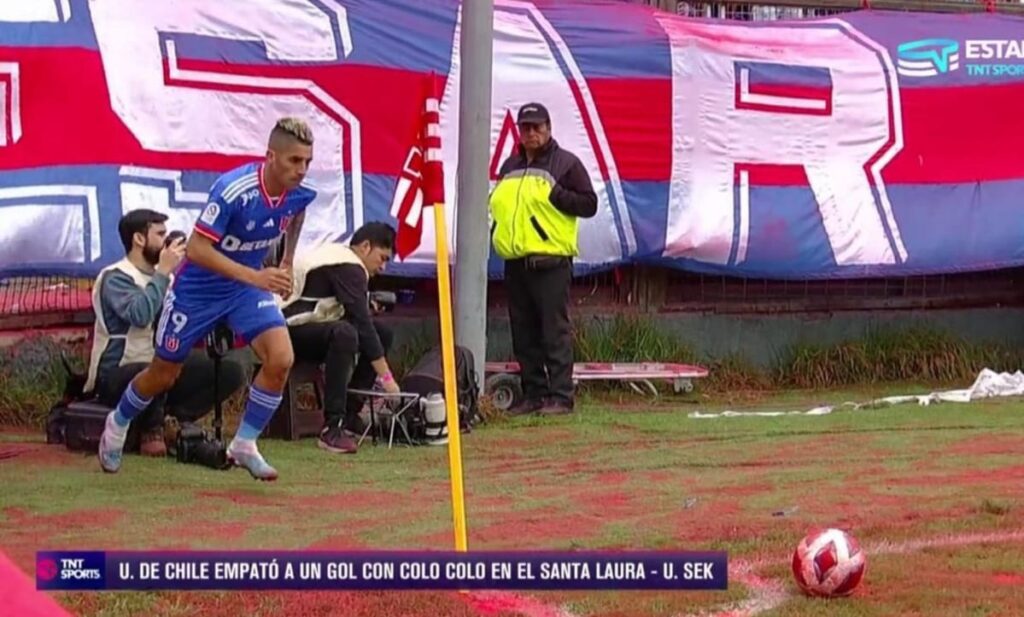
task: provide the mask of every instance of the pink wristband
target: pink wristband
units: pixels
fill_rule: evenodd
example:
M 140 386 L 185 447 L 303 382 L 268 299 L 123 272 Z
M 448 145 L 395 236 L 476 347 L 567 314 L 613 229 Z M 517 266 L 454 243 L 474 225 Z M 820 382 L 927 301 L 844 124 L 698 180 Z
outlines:
M 392 374 L 390 371 L 379 377 L 379 381 L 382 383 L 387 383 L 395 380 L 394 379 Z

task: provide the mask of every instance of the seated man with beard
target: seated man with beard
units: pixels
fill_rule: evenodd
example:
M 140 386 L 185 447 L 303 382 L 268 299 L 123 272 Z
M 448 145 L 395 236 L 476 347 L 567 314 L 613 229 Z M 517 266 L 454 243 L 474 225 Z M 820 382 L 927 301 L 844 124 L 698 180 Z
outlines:
M 167 215 L 152 210 L 136 209 L 121 217 L 118 228 L 126 257 L 102 270 L 94 283 L 92 297 L 95 321 L 88 377 L 83 391 L 95 394 L 101 403 L 115 407 L 133 378 L 147 366 L 154 356 L 154 331 L 172 275 L 184 257 L 185 249 L 184 237 L 165 244 Z M 211 410 L 214 403 L 213 362 L 200 348 L 190 354 L 176 383 L 165 396 L 156 397 L 130 428 L 125 448 L 150 456 L 165 456 L 164 423 L 165 413 L 182 423 L 195 422 Z M 245 383 L 242 364 L 225 357 L 221 364 L 221 383 L 217 392 L 222 403 Z

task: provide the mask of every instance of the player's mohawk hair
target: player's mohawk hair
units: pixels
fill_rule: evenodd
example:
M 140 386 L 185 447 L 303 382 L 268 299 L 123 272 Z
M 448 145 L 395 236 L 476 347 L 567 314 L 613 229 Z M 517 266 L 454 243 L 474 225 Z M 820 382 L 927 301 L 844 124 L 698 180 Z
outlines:
M 292 117 L 285 117 L 278 120 L 274 128 L 271 133 L 271 140 L 273 141 L 275 137 L 289 136 L 306 145 L 313 145 L 313 135 L 312 131 L 306 122 L 298 118 Z

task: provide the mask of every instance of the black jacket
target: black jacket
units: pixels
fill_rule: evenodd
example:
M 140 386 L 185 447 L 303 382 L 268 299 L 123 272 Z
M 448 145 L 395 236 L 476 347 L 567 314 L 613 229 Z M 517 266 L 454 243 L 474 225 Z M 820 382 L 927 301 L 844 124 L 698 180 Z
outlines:
M 597 214 L 597 197 L 586 169 L 576 155 L 560 147 L 553 137 L 539 152 L 534 161 L 528 164 L 524 148 L 520 145 L 514 154 L 507 158 L 500 168 L 499 177 L 503 177 L 511 171 L 528 168 L 540 168 L 551 174 L 555 181 L 555 185 L 551 190 L 550 201 L 555 207 L 566 214 L 589 219 Z
M 374 361 L 384 356 L 385 352 L 373 321 L 369 306 L 368 289 L 368 281 L 366 271 L 359 265 L 346 263 L 315 268 L 307 274 L 302 296 L 312 298 L 325 298 L 333 296 L 345 307 L 344 319 L 350 321 L 358 331 L 359 351 L 368 361 Z M 315 302 L 299 300 L 283 311 L 286 317 L 313 309 Z M 308 326 L 296 326 L 302 328 Z

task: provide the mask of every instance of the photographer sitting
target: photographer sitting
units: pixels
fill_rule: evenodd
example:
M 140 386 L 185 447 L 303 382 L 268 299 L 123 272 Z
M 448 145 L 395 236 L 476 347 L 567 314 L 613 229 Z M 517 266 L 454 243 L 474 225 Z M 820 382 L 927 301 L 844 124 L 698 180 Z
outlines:
M 371 303 L 368 288 L 369 279 L 384 270 L 392 255 L 395 230 L 385 223 L 371 222 L 357 230 L 347 246 L 340 243 L 326 243 L 295 261 L 293 273 L 293 293 L 281 305 L 288 324 L 296 360 L 325 364 L 324 426 L 318 442 L 319 448 L 338 453 L 355 453 L 357 443 L 345 430 L 359 434 L 361 399 L 348 396 L 348 388 L 370 389 L 377 378 L 385 391 L 395 393 L 399 390 L 385 357 L 392 343 L 392 334 L 389 329 L 371 316 Z
M 151 210 L 137 209 L 124 214 L 117 228 L 127 256 L 101 271 L 94 283 L 92 298 L 95 322 L 88 377 L 84 389 L 86 393 L 95 393 L 101 403 L 115 407 L 133 377 L 145 368 L 154 356 L 154 331 L 172 275 L 185 255 L 185 237 L 167 238 L 166 215 Z M 150 456 L 165 456 L 164 421 L 165 412 L 182 423 L 193 423 L 210 411 L 214 403 L 213 388 L 213 362 L 200 349 L 189 356 L 175 385 L 165 396 L 157 397 L 132 424 L 127 436 L 126 449 Z M 238 362 L 226 360 L 222 363 L 219 393 L 222 402 L 245 383 L 243 367 Z M 161 321 L 161 327 L 173 327 L 164 315 Z

